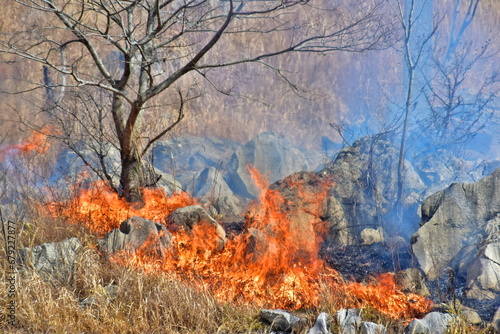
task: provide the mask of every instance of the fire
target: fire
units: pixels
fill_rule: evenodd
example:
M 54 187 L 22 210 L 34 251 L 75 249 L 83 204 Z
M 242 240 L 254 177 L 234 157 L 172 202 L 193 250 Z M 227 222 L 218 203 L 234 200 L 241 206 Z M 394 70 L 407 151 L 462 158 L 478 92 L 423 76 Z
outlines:
M 348 291 L 360 301 L 360 306 L 369 306 L 389 316 L 394 319 L 405 319 L 422 316 L 429 312 L 432 306 L 432 302 L 426 298 L 413 293 L 403 293 L 395 282 L 394 274 L 390 273 L 381 274 L 368 284 L 355 283 L 350 283 L 347 287 Z
M 36 152 L 41 154 L 46 152 L 50 146 L 48 142 L 48 136 L 54 133 L 52 129 L 48 127 L 43 127 L 40 131 L 32 133 L 30 137 L 23 142 L 18 144 L 14 144 L 3 147 L 0 151 L 0 161 L 4 161 L 8 156 L 17 156 L 23 154 L 27 154 L 32 152 Z
M 274 188 L 267 189 L 267 182 L 254 168 L 249 168 L 250 173 L 261 191 L 259 198 L 250 208 L 246 218 L 244 232 L 225 242 L 222 249 L 218 243 L 218 237 L 213 229 L 204 224 L 195 225 L 191 232 L 174 232 L 172 248 L 164 257 L 152 256 L 148 251 L 149 244 L 133 254 L 124 252 L 110 256 L 113 261 L 155 274 L 169 275 L 177 279 L 186 280 L 211 293 L 222 302 L 251 303 L 260 307 L 294 310 L 319 307 L 325 285 L 340 300 L 334 303 L 342 307 L 354 307 L 371 306 L 395 319 L 411 317 L 428 312 L 431 304 L 421 296 L 401 293 L 390 274 L 381 275 L 376 283 L 365 285 L 358 283 L 345 283 L 339 273 L 328 267 L 318 254 L 326 229 L 320 217 L 332 180 L 309 174 L 309 178 L 292 176 L 284 180 L 288 194 L 294 193 L 290 198 Z M 144 191 L 144 208 L 135 209 L 102 183 L 96 183 L 91 187 L 78 193 L 76 197 L 63 205 L 52 204 L 51 209 L 53 213 L 69 217 L 70 221 L 84 223 L 92 232 L 102 235 L 119 226 L 122 221 L 133 215 L 139 216 L 162 223 L 171 211 L 193 203 L 193 199 L 183 192 L 169 197 L 162 191 L 150 189 Z
M 132 216 L 140 216 L 147 219 L 160 222 L 173 211 L 181 207 L 194 204 L 194 199 L 185 192 L 179 192 L 169 197 L 165 193 L 162 189 L 144 189 L 143 193 L 145 204 L 142 208 L 137 209 L 122 198 L 103 181 L 97 181 L 85 189 L 81 189 L 73 198 L 64 203 L 54 202 L 48 205 L 49 210 L 54 216 L 65 217 L 71 223 L 76 223 L 85 225 L 93 233 L 102 236 L 114 229 L 119 227 L 121 222 Z

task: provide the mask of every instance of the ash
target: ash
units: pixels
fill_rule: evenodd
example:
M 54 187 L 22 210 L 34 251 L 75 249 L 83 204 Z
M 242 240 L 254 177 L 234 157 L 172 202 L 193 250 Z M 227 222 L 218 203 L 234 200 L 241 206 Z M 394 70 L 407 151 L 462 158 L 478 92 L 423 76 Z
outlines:
M 352 245 L 339 247 L 335 245 L 324 244 L 321 251 L 321 257 L 333 268 L 340 272 L 346 278 L 360 282 L 378 274 L 390 272 L 395 272 L 412 267 L 415 262 L 412 256 L 410 246 L 406 244 L 395 245 L 394 243 L 384 242 L 381 242 L 369 245 Z

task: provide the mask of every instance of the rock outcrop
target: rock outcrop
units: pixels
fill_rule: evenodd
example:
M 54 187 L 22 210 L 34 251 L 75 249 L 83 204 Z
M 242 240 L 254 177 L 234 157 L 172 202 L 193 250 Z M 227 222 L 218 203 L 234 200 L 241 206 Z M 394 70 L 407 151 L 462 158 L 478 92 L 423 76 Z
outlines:
M 83 247 L 78 238 L 74 237 L 58 242 L 48 243 L 33 247 L 20 250 L 18 261 L 23 267 L 31 267 L 37 270 L 41 276 L 47 279 L 57 281 L 63 284 L 67 283 L 71 277 L 76 263 Z
M 207 206 L 217 214 L 224 215 L 235 215 L 240 214 L 243 210 L 243 205 L 239 198 L 235 196 L 233 192 L 229 187 L 223 177 L 221 171 L 214 167 L 206 168 L 196 175 L 193 186 L 193 191 L 192 195 L 196 198 L 203 204 Z
M 241 147 L 237 148 L 228 166 L 228 174 L 226 178 L 227 182 L 231 188 L 237 195 L 249 198 L 256 198 L 259 194 L 259 190 L 256 186 L 248 170 L 249 165 L 255 167 L 263 176 L 268 177 L 270 183 L 280 180 L 291 174 L 301 171 L 309 171 L 313 170 L 319 166 L 321 158 L 319 154 L 313 155 L 294 146 L 286 139 L 273 132 L 267 132 L 259 135 Z
M 478 299 L 494 299 L 500 297 L 500 242 L 493 242 L 482 246 L 477 252 L 467 272 L 466 283 L 467 292 L 466 293 L 467 297 Z
M 412 249 L 423 272 L 431 279 L 436 279 L 446 267 L 450 267 L 460 274 L 465 276 L 474 260 L 483 267 L 487 257 L 477 257 L 478 246 L 489 243 L 497 238 L 499 227 L 495 218 L 500 211 L 500 169 L 497 169 L 493 174 L 475 183 L 463 184 L 453 184 L 444 190 L 436 193 L 426 199 L 422 206 L 422 227 L 412 236 Z M 490 246 L 488 254 L 493 250 Z M 471 277 L 479 277 L 471 274 Z
M 453 320 L 453 318 L 450 314 L 437 312 L 431 312 L 422 319 L 416 319 L 411 322 L 408 326 L 405 332 L 407 334 L 412 334 L 416 333 L 423 334 L 445 334 L 448 328 Z
M 135 252 L 140 251 L 145 254 L 156 256 L 164 257 L 171 246 L 171 235 L 164 225 L 155 222 L 141 217 L 134 216 L 122 222 L 119 229 L 115 229 L 102 239 L 99 242 L 100 249 L 109 254 L 115 253 L 119 251 L 126 251 Z
M 396 200 L 398 178 L 397 174 L 398 150 L 388 140 L 380 136 L 371 136 L 361 138 L 348 147 L 344 148 L 330 166 L 320 173 L 332 175 L 334 183 L 331 189 L 331 194 L 335 199 L 337 210 L 341 209 L 343 213 L 330 216 L 332 225 L 345 225 L 342 221 L 335 222 L 338 218 L 347 220 L 347 224 L 343 239 L 356 243 L 363 242 L 360 238 L 361 231 L 367 228 L 376 229 L 380 227 L 387 228 L 391 218 Z M 407 214 L 404 220 L 407 226 L 389 226 L 389 230 L 405 233 L 405 231 L 416 231 L 419 218 L 416 213 L 418 193 L 424 189 L 424 185 L 420 178 L 410 164 L 406 162 L 407 175 L 406 180 L 406 195 L 405 205 Z

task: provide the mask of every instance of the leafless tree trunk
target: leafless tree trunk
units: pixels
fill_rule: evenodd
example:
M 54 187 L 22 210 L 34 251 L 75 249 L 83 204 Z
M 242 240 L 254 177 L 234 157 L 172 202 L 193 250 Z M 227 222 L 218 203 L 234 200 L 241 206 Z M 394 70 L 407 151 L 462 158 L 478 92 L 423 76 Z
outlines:
M 415 78 L 422 61 L 426 61 L 425 57 L 433 36 L 437 30 L 438 24 L 434 22 L 430 31 L 421 36 L 414 36 L 418 20 L 422 15 L 424 1 L 410 0 L 406 0 L 406 8 L 400 0 L 394 2 L 387 0 L 391 6 L 393 11 L 396 15 L 400 24 L 402 33 L 401 44 L 402 42 L 401 51 L 404 57 L 406 74 L 405 93 L 405 101 L 402 109 L 403 115 L 403 125 L 399 150 L 398 168 L 397 199 L 395 205 L 399 218 L 402 218 L 402 213 L 404 198 L 406 171 L 405 166 L 406 146 L 412 113 L 415 106 L 416 96 L 421 94 L 423 87 L 416 87 L 416 83 Z
M 120 186 L 112 184 L 112 179 L 103 168 L 92 168 L 114 188 L 122 191 L 125 198 L 133 203 L 141 200 L 141 189 L 156 182 L 156 175 L 151 175 L 144 158 L 153 144 L 181 121 L 184 115 L 184 103 L 189 97 L 181 87 L 181 79 L 192 80 L 196 75 L 205 79 L 209 70 L 246 63 L 266 64 L 266 59 L 293 52 L 325 53 L 340 51 L 359 52 L 376 48 L 390 34 L 385 28 L 379 11 L 380 3 L 365 0 L 357 3 L 348 13 L 335 8 L 329 8 L 328 1 L 288 0 L 273 1 L 147 0 L 8 0 L 26 7 L 27 14 L 34 12 L 41 14 L 47 21 L 27 30 L 19 30 L 3 36 L 0 42 L 0 52 L 6 60 L 21 59 L 43 65 L 54 74 L 50 81 L 31 82 L 27 90 L 43 88 L 57 93 L 50 110 L 51 114 L 62 114 L 71 109 L 67 100 L 69 91 L 76 92 L 85 87 L 108 93 L 108 105 L 116 144 L 121 156 Z M 148 135 L 146 141 L 140 140 L 144 122 L 151 122 L 142 118 L 146 110 L 152 107 L 154 99 L 168 92 L 172 96 L 178 95 L 177 101 L 169 101 L 170 106 L 176 105 L 176 116 L 155 133 Z M 224 47 L 239 38 L 266 40 L 264 50 L 251 49 L 243 56 L 224 52 Z M 314 12 L 318 22 L 297 19 L 293 16 Z M 288 43 L 283 47 L 278 47 L 271 42 L 277 36 L 283 36 Z M 64 142 L 72 142 L 67 138 L 62 138 Z

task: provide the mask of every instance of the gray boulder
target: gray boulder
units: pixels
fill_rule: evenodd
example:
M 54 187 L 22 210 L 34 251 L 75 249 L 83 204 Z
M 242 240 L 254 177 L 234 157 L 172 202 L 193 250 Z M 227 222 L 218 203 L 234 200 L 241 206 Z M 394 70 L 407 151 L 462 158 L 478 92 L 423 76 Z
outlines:
M 102 239 L 99 242 L 100 249 L 109 254 L 112 254 L 123 250 L 133 252 L 141 251 L 145 254 L 164 257 L 171 246 L 171 242 L 172 236 L 165 226 L 150 220 L 134 216 L 122 222 L 119 229 L 115 229 Z
M 385 334 L 388 332 L 387 331 L 384 325 L 371 322 L 362 322 L 360 327 L 361 331 L 362 334 Z
M 219 167 L 229 161 L 234 152 L 240 145 L 234 141 L 213 137 L 202 137 L 186 136 L 160 142 L 154 147 L 154 166 L 164 172 L 177 176 L 188 171 L 198 172 L 208 167 Z
M 467 272 L 466 285 L 467 290 L 466 294 L 468 298 L 483 299 L 494 299 L 500 297 L 500 242 L 493 242 L 485 245 L 478 251 Z
M 63 284 L 69 281 L 73 272 L 75 264 L 78 260 L 80 254 L 83 249 L 83 247 L 79 240 L 75 237 L 58 242 L 48 243 L 33 247 L 20 250 L 18 261 L 22 266 L 36 269 L 44 279 L 53 279 Z
M 72 184 L 76 182 L 92 182 L 98 179 L 97 177 L 83 161 L 82 158 L 95 169 L 101 170 L 101 163 L 96 152 L 100 150 L 108 173 L 112 178 L 115 184 L 118 184 L 120 172 L 120 156 L 117 148 L 109 143 L 99 146 L 95 143 L 89 142 L 84 143 L 83 142 L 73 145 L 78 154 L 73 150 L 66 148 L 60 152 L 56 160 L 53 171 L 49 179 L 52 185 L 57 185 L 62 183 L 65 187 L 68 182 Z M 78 176 L 83 172 L 89 172 L 84 179 Z
M 261 319 L 270 326 L 271 330 L 275 331 L 290 332 L 302 321 L 302 319 L 293 315 L 289 312 L 282 310 L 278 309 L 274 310 L 262 309 L 260 313 Z
M 458 273 L 465 275 L 477 252 L 477 245 L 491 241 L 498 228 L 495 221 L 491 222 L 500 210 L 500 169 L 497 169 L 493 174 L 475 183 L 463 184 L 453 184 L 447 188 L 432 195 L 425 200 L 421 207 L 422 217 L 421 227 L 412 237 L 412 249 L 423 272 L 431 279 L 436 279 L 446 267 L 456 267 Z
M 215 242 L 216 249 L 220 250 L 224 247 L 226 240 L 226 233 L 220 224 L 213 218 L 199 205 L 190 205 L 173 211 L 166 219 L 166 223 L 169 230 L 173 232 L 184 232 L 190 235 L 196 227 L 207 229 L 209 229 L 204 231 L 212 231 L 212 236 L 216 239 L 211 241 Z M 205 234 L 207 241 L 210 241 L 208 234 Z
M 177 192 L 184 190 L 184 188 L 182 184 L 172 175 L 161 171 L 155 167 L 155 171 L 156 175 L 160 177 L 157 182 L 156 185 L 164 190 L 167 196 L 170 196 Z
M 496 331 L 496 333 L 500 333 L 500 306 L 499 306 L 494 315 L 492 321 L 492 325 L 493 327 Z
M 194 197 L 199 199 L 201 203 L 206 205 L 213 209 L 217 214 L 228 215 L 233 215 L 238 214 L 243 210 L 241 201 L 237 198 L 229 187 L 221 174 L 221 171 L 214 167 L 207 167 L 197 175 L 194 182 L 194 188 L 192 194 Z
M 417 334 L 415 333 L 424 334 L 445 334 L 448 328 L 454 319 L 450 314 L 437 312 L 431 312 L 422 319 L 416 319 L 411 322 L 408 326 L 405 331 L 406 334 Z
M 422 196 L 426 197 L 449 186 L 452 183 L 456 183 L 473 182 L 474 180 L 468 172 L 471 168 L 467 162 L 459 158 L 451 151 L 444 149 L 437 150 L 427 150 L 413 158 L 413 165 L 426 186 L 426 189 L 422 195 Z
M 362 322 L 360 315 L 360 309 L 342 309 L 337 312 L 337 319 L 341 329 L 340 332 L 342 334 L 357 334 Z
M 397 170 L 399 151 L 387 140 L 380 136 L 368 136 L 355 141 L 353 145 L 345 148 L 340 152 L 332 164 L 321 173 L 331 174 L 335 182 L 330 191 L 340 204 L 345 218 L 348 222 L 348 233 L 353 237 L 359 239 L 362 230 L 366 228 L 376 229 L 384 223 L 392 220 L 387 218 L 393 211 L 396 200 L 398 179 Z M 413 230 L 412 233 L 417 230 L 419 218 L 416 212 L 418 194 L 424 189 L 424 185 L 419 176 L 407 161 L 405 164 L 407 171 L 405 192 L 407 195 L 405 199 L 406 216 L 404 220 L 409 226 L 388 229 L 385 225 L 386 231 L 401 230 Z
M 248 166 L 251 165 L 257 169 L 262 175 L 269 178 L 269 184 L 277 181 L 291 174 L 301 171 L 310 171 L 316 169 L 320 163 L 320 159 L 311 158 L 302 150 L 294 146 L 286 139 L 273 132 L 262 133 L 241 147 L 237 148 L 228 166 L 228 174 L 226 178 L 228 184 L 237 195 L 249 198 L 256 198 L 259 194 L 259 190 L 255 185 L 248 170 Z
M 330 325 L 329 327 L 330 318 L 328 314 L 323 312 L 317 318 L 314 325 L 308 332 L 308 334 L 331 334 L 330 329 L 329 331 Z
M 403 270 L 399 271 L 395 274 L 395 281 L 403 292 L 408 293 L 414 293 L 418 294 L 422 296 L 430 296 L 430 293 L 425 283 L 425 280 L 420 270 L 416 268 L 408 268 Z

